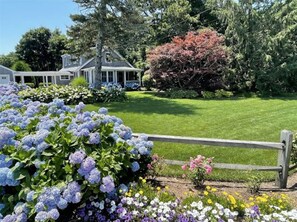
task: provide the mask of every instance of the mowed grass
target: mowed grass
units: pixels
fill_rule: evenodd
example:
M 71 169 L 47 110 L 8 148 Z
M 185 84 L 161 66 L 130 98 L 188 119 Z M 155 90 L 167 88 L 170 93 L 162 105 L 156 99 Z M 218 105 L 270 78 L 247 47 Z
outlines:
M 242 140 L 273 141 L 278 142 L 281 130 L 286 129 L 293 131 L 297 129 L 297 96 L 293 96 L 285 98 L 239 98 L 216 100 L 209 100 L 199 99 L 195 100 L 183 99 L 170 99 L 157 97 L 153 92 L 128 92 L 129 101 L 122 103 L 116 103 L 87 105 L 86 110 L 93 111 L 97 111 L 99 107 L 107 107 L 110 115 L 114 115 L 122 119 L 126 125 L 132 128 L 133 132 L 138 133 L 169 135 L 198 137 Z M 214 162 L 221 163 L 254 164 L 257 165 L 267 165 L 276 166 L 277 162 L 277 151 L 269 150 L 233 148 L 167 143 L 155 142 L 154 150 L 153 152 L 167 159 L 186 160 L 199 154 L 209 157 L 214 157 Z M 243 173 L 242 171 L 222 170 L 216 169 L 211 177 L 212 179 L 225 180 L 247 180 L 249 172 Z M 177 176 L 184 174 L 178 166 L 171 166 L 164 173 L 168 175 Z M 276 173 L 270 172 L 261 174 L 264 180 L 274 179 Z

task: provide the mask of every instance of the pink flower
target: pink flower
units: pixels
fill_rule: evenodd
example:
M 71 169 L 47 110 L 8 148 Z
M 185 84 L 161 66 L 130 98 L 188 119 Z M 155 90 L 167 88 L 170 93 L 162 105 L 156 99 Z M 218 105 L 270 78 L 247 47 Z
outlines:
M 212 167 L 209 165 L 205 165 L 206 174 L 210 174 L 212 171 Z
M 187 170 L 187 164 L 186 164 L 182 166 L 182 168 L 183 170 Z
M 153 168 L 151 164 L 147 164 L 147 168 L 150 169 L 152 169 Z

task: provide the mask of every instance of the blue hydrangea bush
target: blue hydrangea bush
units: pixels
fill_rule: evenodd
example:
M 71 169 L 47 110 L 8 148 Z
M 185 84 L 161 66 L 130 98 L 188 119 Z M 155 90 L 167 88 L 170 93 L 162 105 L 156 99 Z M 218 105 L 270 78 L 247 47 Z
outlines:
M 55 99 L 49 103 L 44 103 L 27 99 L 21 99 L 18 95 L 18 91 L 22 89 L 18 85 L 0 86 L 0 216 L 0 222 L 19 221 L 68 221 L 74 210 L 95 194 L 98 200 L 115 195 L 117 190 L 145 173 L 147 164 L 151 161 L 150 155 L 153 144 L 144 135 L 133 139 L 131 129 L 123 124 L 122 120 L 114 116 L 109 116 L 106 108 L 100 108 L 98 112 L 83 112 L 84 104 L 80 102 L 74 109 L 66 106 L 63 100 Z

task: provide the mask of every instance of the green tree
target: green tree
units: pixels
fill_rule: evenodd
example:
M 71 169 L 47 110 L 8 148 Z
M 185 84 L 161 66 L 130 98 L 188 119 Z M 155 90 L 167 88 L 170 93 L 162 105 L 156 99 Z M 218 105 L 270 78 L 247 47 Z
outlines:
M 66 48 L 66 37 L 61 35 L 59 31 L 55 30 L 54 32 L 44 27 L 41 27 L 36 29 L 32 29 L 25 33 L 16 47 L 16 52 L 19 58 L 29 64 L 33 71 L 40 71 L 55 70 L 59 68 L 61 63 L 61 56 L 63 52 Z
M 230 0 L 226 1 L 208 0 L 208 6 L 212 8 L 216 14 L 227 26 L 225 34 L 227 42 L 233 53 L 232 70 L 230 77 L 231 83 L 236 89 L 243 90 L 259 90 L 264 93 L 276 94 L 297 89 L 296 78 L 296 27 L 297 5 L 296 0 L 277 1 L 265 0 L 244 0 L 234 1 Z
M 16 71 L 31 71 L 31 68 L 30 67 L 26 62 L 22 61 L 18 61 L 16 62 L 12 65 L 12 69 Z
M 129 45 L 137 40 L 137 37 L 139 28 L 144 21 L 139 12 L 138 7 L 139 6 L 138 1 L 130 0 L 121 1 L 107 0 L 73 0 L 83 9 L 83 14 L 75 15 L 71 15 L 71 19 L 75 22 L 69 29 L 68 34 L 71 38 L 72 43 L 71 46 L 71 51 L 78 55 L 84 54 L 91 51 L 91 47 L 96 47 L 95 66 L 95 87 L 100 88 L 102 80 L 101 78 L 102 56 L 102 51 L 104 46 L 113 46 L 114 48 L 121 47 L 129 47 Z
M 13 52 L 10 53 L 6 55 L 0 55 L 0 65 L 2 65 L 8 68 L 11 68 L 12 66 L 18 59 L 17 55 Z

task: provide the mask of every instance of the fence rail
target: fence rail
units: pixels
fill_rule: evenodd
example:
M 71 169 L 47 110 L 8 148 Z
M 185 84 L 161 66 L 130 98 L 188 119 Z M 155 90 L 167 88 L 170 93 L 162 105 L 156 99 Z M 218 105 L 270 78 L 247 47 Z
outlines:
M 147 134 L 149 140 L 153 141 L 168 142 L 176 143 L 195 144 L 207 145 L 212 146 L 231 147 L 261 149 L 265 149 L 278 150 L 278 155 L 277 166 L 266 166 L 248 165 L 236 164 L 216 163 L 213 165 L 217 168 L 223 169 L 246 170 L 271 171 L 277 171 L 276 184 L 281 188 L 286 188 L 287 184 L 288 173 L 292 166 L 289 166 L 290 162 L 290 155 L 292 147 L 293 133 L 287 130 L 281 131 L 280 142 L 273 142 L 251 141 L 236 140 L 216 139 L 203 138 L 185 137 L 178 136 L 160 135 L 153 135 Z M 176 160 L 165 160 L 166 163 L 172 165 L 183 165 L 187 162 Z M 135 133 L 133 136 L 138 137 L 140 134 Z

